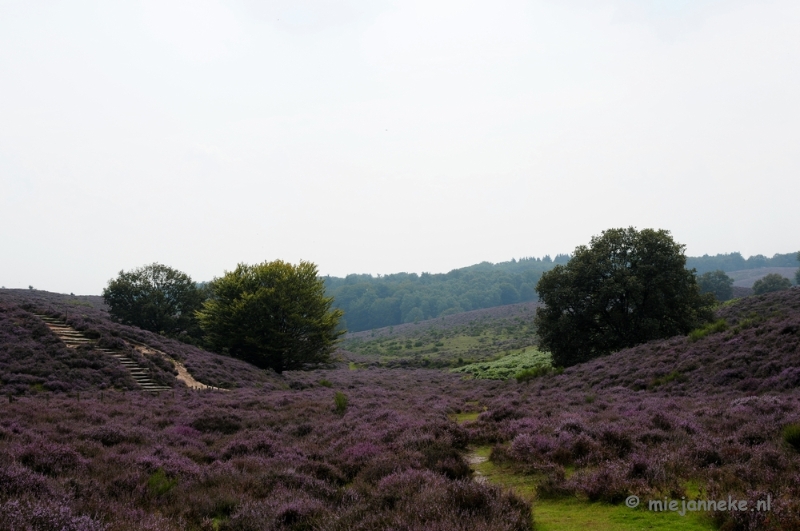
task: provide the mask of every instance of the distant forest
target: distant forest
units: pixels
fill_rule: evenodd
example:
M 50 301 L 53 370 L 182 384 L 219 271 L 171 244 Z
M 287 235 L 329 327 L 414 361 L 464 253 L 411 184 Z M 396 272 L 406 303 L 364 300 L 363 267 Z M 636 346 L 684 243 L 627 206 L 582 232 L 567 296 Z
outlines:
M 760 268 L 765 267 L 798 267 L 797 253 L 776 254 L 771 258 L 761 255 L 755 255 L 746 259 L 738 252 L 727 254 L 718 254 L 714 256 L 705 255 L 701 257 L 687 257 L 687 268 L 695 268 L 698 274 L 702 274 L 710 271 L 721 270 L 726 272 Z
M 412 273 L 400 273 L 374 277 L 368 274 L 351 274 L 344 278 L 324 277 L 327 294 L 335 298 L 334 305 L 346 312 L 341 326 L 352 332 L 361 331 L 429 319 L 466 311 L 537 300 L 535 287 L 542 273 L 569 261 L 571 255 L 559 254 L 553 260 L 549 255 L 542 258 L 525 258 L 494 264 L 487 262 L 453 270 L 446 274 Z M 696 269 L 698 274 L 716 270 L 731 271 L 764 267 L 794 267 L 798 265 L 796 253 L 777 254 L 770 258 L 760 255 L 744 259 L 739 252 L 713 256 L 687 257 L 687 267 Z

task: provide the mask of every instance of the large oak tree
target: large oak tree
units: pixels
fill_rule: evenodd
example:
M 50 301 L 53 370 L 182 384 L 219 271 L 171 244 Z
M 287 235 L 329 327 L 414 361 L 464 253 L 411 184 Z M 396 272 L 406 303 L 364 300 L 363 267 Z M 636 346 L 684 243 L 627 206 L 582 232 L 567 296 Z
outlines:
M 542 349 L 552 352 L 554 365 L 569 366 L 621 349 L 656 339 L 687 333 L 710 317 L 713 295 L 701 295 L 694 272 L 686 269 L 685 246 L 675 243 L 668 231 L 648 229 L 638 231 L 633 227 L 607 230 L 592 239 L 589 246 L 579 246 L 569 262 L 544 273 L 536 286 L 543 306 L 537 309 L 535 320 Z

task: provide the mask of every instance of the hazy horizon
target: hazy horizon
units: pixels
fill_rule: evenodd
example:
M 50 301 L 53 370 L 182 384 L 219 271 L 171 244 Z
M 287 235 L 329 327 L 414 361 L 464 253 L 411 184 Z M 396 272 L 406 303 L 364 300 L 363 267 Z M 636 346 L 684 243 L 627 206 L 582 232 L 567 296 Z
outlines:
M 323 275 L 344 276 L 349 273 L 442 272 L 486 261 L 569 253 L 606 229 L 631 226 L 669 230 L 690 256 L 735 252 L 748 256 L 794 252 L 800 176 L 800 4 L 788 1 L 722 0 L 553 0 L 496 2 L 295 1 L 207 0 L 41 3 L 7 0 L 0 7 L 0 286 L 98 294 L 116 273 L 158 261 L 207 281 L 242 262 L 312 260 Z

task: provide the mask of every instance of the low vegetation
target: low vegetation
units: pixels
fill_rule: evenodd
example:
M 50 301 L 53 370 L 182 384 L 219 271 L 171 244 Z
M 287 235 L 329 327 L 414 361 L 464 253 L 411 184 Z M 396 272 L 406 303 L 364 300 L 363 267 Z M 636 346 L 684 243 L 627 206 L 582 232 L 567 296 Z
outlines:
M 0 290 L 1 384 L 12 397 L 0 411 L 0 523 L 11 529 L 126 531 L 305 529 L 505 530 L 566 529 L 578 522 L 585 529 L 710 529 L 782 531 L 800 528 L 800 289 L 790 289 L 743 299 L 717 307 L 715 320 L 726 324 L 694 338 L 684 334 L 627 348 L 557 372 L 516 379 L 527 371 L 545 371 L 546 364 L 525 368 L 502 379 L 464 378 L 464 373 L 422 368 L 387 369 L 377 362 L 388 354 L 352 354 L 366 360 L 347 367 L 277 374 L 113 322 L 95 301 L 26 290 Z M 174 391 L 153 395 L 132 391 L 103 364 L 67 368 L 65 356 L 90 354 L 62 350 L 37 323 L 34 313 L 58 314 L 100 341 L 131 339 L 150 344 L 198 368 L 206 377 L 229 381 L 230 392 L 192 392 L 175 383 Z M 752 507 L 770 497 L 770 511 L 713 511 L 680 519 L 674 514 L 627 508 L 624 501 L 631 495 L 647 500 L 738 499 Z M 537 355 L 531 344 L 510 348 L 497 345 L 490 363 L 509 356 Z M 491 320 L 450 321 L 452 331 L 463 326 L 494 330 Z M 24 378 L 64 379 L 66 389 L 51 389 Z M 406 328 L 426 334 L 436 329 L 420 322 Z M 370 340 L 413 332 L 380 330 Z
M 471 364 L 452 369 L 452 372 L 459 373 L 482 379 L 495 379 L 502 380 L 516 377 L 523 380 L 529 375 L 546 375 L 552 367 L 550 354 L 538 351 L 535 347 L 530 347 L 517 352 L 512 352 L 496 360 Z
M 348 334 L 341 343 L 342 348 L 357 355 L 360 362 L 366 366 L 448 368 L 485 360 L 491 360 L 515 350 L 524 349 L 535 344 L 536 338 L 532 321 L 536 303 L 526 303 L 464 313 L 418 323 Z

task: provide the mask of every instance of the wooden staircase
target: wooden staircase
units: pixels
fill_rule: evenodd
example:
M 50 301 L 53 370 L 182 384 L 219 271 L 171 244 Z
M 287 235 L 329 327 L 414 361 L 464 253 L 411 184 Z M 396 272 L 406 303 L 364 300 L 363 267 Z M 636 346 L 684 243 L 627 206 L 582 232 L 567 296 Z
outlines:
M 127 369 L 136 383 L 144 390 L 150 392 L 157 392 L 171 390 L 172 388 L 155 383 L 148 375 L 147 369 L 141 366 L 133 359 L 121 352 L 96 346 L 96 341 L 86 337 L 79 331 L 72 328 L 62 321 L 46 315 L 35 314 L 66 344 L 67 348 L 75 349 L 80 346 L 89 346 L 94 350 L 108 355 L 118 360 L 122 366 Z

